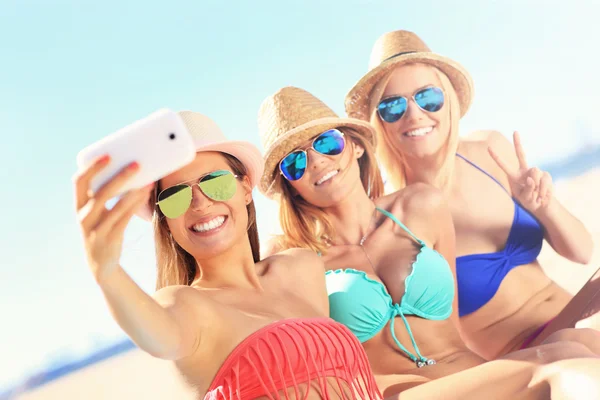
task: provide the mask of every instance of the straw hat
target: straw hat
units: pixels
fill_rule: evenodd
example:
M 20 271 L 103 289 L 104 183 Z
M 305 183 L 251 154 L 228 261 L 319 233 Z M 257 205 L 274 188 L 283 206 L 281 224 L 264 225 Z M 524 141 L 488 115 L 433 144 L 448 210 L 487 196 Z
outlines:
M 259 131 L 263 145 L 266 150 L 264 158 L 264 171 L 259 186 L 260 191 L 266 196 L 270 198 L 278 191 L 273 185 L 274 179 L 279 172 L 278 165 L 283 158 L 297 147 L 313 137 L 329 129 L 347 127 L 356 131 L 375 147 L 376 142 L 374 131 L 370 124 L 353 118 L 339 118 L 334 111 L 313 95 L 302 89 L 294 87 L 284 87 L 264 100 L 259 110 L 258 121 Z
M 447 75 L 455 90 L 459 100 L 461 117 L 465 115 L 471 104 L 474 92 L 472 78 L 465 68 L 458 63 L 446 57 L 433 53 L 425 43 L 414 33 L 402 30 L 385 33 L 376 42 L 373 47 L 369 64 L 369 72 L 358 81 L 345 97 L 345 107 L 347 114 L 351 117 L 369 121 L 371 115 L 370 102 L 374 87 L 386 74 L 398 66 L 410 63 L 424 63 L 437 68 Z
M 243 141 L 232 141 L 227 139 L 219 127 L 213 120 L 202 114 L 190 111 L 181 111 L 177 113 L 183 121 L 193 138 L 197 152 L 217 151 L 229 154 L 239 160 L 247 169 L 248 177 L 253 188 L 257 185 L 262 174 L 263 168 L 263 162 L 261 154 L 258 148 L 251 143 Z M 149 204 L 138 210 L 137 215 L 146 220 L 151 220 L 154 210 L 153 205 Z

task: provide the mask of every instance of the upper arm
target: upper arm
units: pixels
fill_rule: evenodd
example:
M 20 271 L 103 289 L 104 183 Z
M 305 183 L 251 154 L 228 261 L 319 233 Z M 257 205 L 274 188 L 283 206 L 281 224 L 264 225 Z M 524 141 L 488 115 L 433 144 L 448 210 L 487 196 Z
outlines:
M 153 295 L 154 299 L 168 312 L 172 319 L 176 328 L 179 341 L 179 347 L 175 358 L 179 359 L 187 357 L 195 353 L 200 346 L 202 337 L 207 327 L 212 326 L 215 314 L 211 305 L 203 295 L 198 291 L 188 286 L 179 285 L 164 287 Z

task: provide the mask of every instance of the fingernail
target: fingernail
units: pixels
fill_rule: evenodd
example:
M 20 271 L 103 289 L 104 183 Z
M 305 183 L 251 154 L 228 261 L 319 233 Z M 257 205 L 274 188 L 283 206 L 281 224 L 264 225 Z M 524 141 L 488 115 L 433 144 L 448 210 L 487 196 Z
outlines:
M 128 167 L 128 169 L 133 170 L 135 170 L 139 168 L 139 164 L 136 162 L 132 162 Z
M 105 164 L 109 162 L 110 158 L 111 157 L 107 154 L 98 159 L 98 164 Z

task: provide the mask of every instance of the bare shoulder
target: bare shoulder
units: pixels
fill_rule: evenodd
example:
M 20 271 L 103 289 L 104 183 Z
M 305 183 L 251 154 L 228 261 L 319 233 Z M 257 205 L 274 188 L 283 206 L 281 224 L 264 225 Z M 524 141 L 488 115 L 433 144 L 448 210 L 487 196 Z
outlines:
M 278 268 L 284 268 L 290 272 L 294 272 L 298 271 L 302 273 L 318 273 L 323 274 L 324 268 L 324 263 L 320 256 L 311 250 L 298 248 L 292 248 L 290 249 L 284 250 L 273 255 L 264 260 L 272 264 L 276 264 Z
M 497 139 L 498 136 L 504 136 L 499 131 L 493 130 L 478 130 L 469 133 L 461 139 L 466 142 L 488 142 L 486 141 Z
M 518 162 L 514 148 L 514 146 L 506 136 L 497 131 L 478 131 L 459 143 L 458 153 L 462 155 L 469 160 L 489 173 L 505 185 L 508 185 L 506 174 L 499 166 L 489 153 L 491 147 L 508 165 L 517 166 Z
M 469 159 L 476 162 L 489 161 L 493 162 L 488 150 L 491 147 L 495 149 L 499 154 L 514 153 L 514 147 L 507 137 L 498 131 L 492 130 L 481 130 L 470 133 L 460 141 L 459 145 L 458 152 Z
M 422 183 L 414 183 L 391 195 L 395 195 L 391 209 L 403 215 L 408 215 L 416 213 L 421 215 L 426 214 L 428 215 L 442 207 L 446 207 L 446 201 L 443 193 L 438 189 L 428 184 Z

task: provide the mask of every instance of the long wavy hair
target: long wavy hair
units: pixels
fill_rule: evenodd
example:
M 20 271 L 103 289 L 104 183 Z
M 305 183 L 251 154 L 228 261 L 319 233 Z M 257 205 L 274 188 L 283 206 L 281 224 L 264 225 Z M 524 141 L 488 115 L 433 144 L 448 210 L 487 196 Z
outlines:
M 371 112 L 370 121 L 376 132 L 378 141 L 376 152 L 379 161 L 384 169 L 394 191 L 399 190 L 406 187 L 406 160 L 403 154 L 385 132 L 383 124 L 377 112 L 376 106 L 380 101 L 393 70 L 382 79 L 378 83 L 372 92 L 373 96 L 370 100 L 370 108 Z M 443 190 L 453 173 L 454 165 L 454 156 L 457 150 L 459 139 L 460 106 L 456 92 L 447 76 L 435 67 L 425 64 L 415 63 L 433 69 L 440 81 L 449 106 L 449 114 L 450 130 L 444 151 L 444 159 L 436 180 L 433 185 Z
M 322 254 L 326 253 L 329 241 L 337 235 L 325 211 L 309 203 L 301 197 L 296 195 L 288 181 L 279 173 L 275 179 L 275 185 L 281 189 L 278 199 L 280 207 L 280 222 L 283 234 L 275 238 L 277 247 L 281 249 L 300 247 L 309 249 Z M 379 167 L 376 161 L 374 149 L 364 137 L 352 129 L 341 127 L 340 129 L 350 141 L 360 146 L 365 150 L 363 154 L 358 160 L 360 171 L 360 179 L 365 190 L 371 199 L 379 198 L 383 193 L 384 187 Z
M 157 265 L 157 269 L 156 290 L 173 285 L 191 285 L 196 275 L 197 269 L 197 263 L 194 257 L 183 249 L 174 239 L 170 233 L 167 223 L 166 218 L 156 205 L 158 194 L 160 190 L 159 185 L 157 184 L 150 201 L 154 208 L 153 222 L 155 241 L 155 250 Z M 252 251 L 254 262 L 260 261 L 260 248 L 258 232 L 256 222 L 256 213 L 254 200 L 247 205 L 248 221 L 248 238 Z M 221 153 L 225 158 L 233 173 L 240 179 L 247 175 L 247 170 L 243 163 L 236 158 L 228 154 Z

